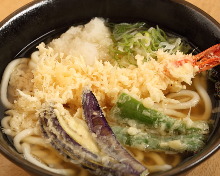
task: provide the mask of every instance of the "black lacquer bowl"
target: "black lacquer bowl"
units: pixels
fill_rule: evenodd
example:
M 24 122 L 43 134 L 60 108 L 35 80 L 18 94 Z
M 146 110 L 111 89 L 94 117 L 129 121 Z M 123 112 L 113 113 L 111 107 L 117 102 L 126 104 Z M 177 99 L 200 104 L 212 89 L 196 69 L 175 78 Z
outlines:
M 65 31 L 69 26 L 87 22 L 94 17 L 102 17 L 113 22 L 134 22 L 141 21 L 158 25 L 165 30 L 170 31 L 185 37 L 193 44 L 201 50 L 203 50 L 215 44 L 220 43 L 220 25 L 208 15 L 194 6 L 182 0 L 46 0 L 44 1 L 35 1 L 27 5 L 14 13 L 0 23 L 0 74 L 2 75 L 4 69 L 9 62 L 19 56 L 28 56 L 34 50 L 36 45 L 41 41 L 49 40 L 53 36 Z M 219 149 L 220 145 L 220 112 L 213 113 L 212 117 L 215 121 L 214 128 L 204 149 L 200 152 L 186 159 L 176 167 L 168 171 L 150 175 L 165 176 L 180 175 L 185 173 L 199 164 Z M 30 163 L 24 159 L 14 149 L 10 142 L 0 130 L 0 150 L 3 155 L 22 168 L 35 175 L 57 175 L 40 168 Z M 213 104 L 214 108 L 219 109 L 220 103 L 216 95 L 214 84 L 210 82 L 209 91 Z M 0 119 L 3 118 L 5 109 L 1 105 L 0 110 Z

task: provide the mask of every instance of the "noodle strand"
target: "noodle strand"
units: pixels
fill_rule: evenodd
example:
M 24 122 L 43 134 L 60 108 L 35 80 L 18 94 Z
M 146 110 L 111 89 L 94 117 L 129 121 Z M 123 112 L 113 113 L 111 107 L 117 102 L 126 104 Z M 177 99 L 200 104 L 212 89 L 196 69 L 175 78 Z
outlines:
M 198 78 L 195 78 L 194 83 L 195 88 L 196 88 L 203 100 L 205 106 L 204 107 L 204 112 L 202 116 L 203 117 L 199 117 L 200 121 L 201 119 L 204 120 L 208 120 L 208 119 L 210 116 L 212 109 L 212 105 L 211 100 L 207 92 L 203 86 L 201 85 L 200 80 L 201 82 L 200 78 L 196 77 Z
M 22 131 L 15 136 L 13 140 L 15 148 L 16 148 L 19 153 L 22 153 L 22 149 L 21 142 L 25 137 L 35 134 L 35 129 L 33 128 L 29 129 L 26 129 Z
M 21 59 L 16 59 L 10 62 L 7 66 L 3 74 L 1 84 L 1 101 L 6 108 L 11 109 L 13 105 L 12 104 L 8 99 L 7 96 L 8 85 L 10 78 L 10 76 L 13 71 L 15 67 L 23 62 L 28 62 L 26 61 L 30 59 L 24 58 L 19 58 Z
M 167 96 L 167 98 L 171 98 L 184 97 L 189 97 L 189 95 L 191 99 L 190 100 L 185 102 L 181 102 L 177 104 L 166 104 L 166 108 L 173 109 L 188 109 L 197 105 L 200 100 L 200 98 L 198 94 L 194 91 L 190 90 L 181 90 L 180 92 L 176 93 L 172 93 Z
M 47 170 L 58 174 L 67 175 L 74 174 L 74 171 L 69 169 L 57 169 L 49 167 L 39 161 L 31 155 L 30 150 L 30 145 L 26 143 L 23 143 L 22 146 L 22 150 L 24 154 L 24 157 L 30 162 L 42 168 Z

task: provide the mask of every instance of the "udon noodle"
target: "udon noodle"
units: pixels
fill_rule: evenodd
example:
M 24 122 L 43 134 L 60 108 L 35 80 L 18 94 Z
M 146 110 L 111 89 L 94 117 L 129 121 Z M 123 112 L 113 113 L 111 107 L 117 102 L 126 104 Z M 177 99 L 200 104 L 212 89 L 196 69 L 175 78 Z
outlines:
M 142 101 L 145 106 L 155 109 L 173 118 L 180 119 L 202 120 L 207 121 L 210 116 L 212 107 L 210 99 L 206 91 L 206 78 L 205 74 L 198 74 L 195 76 L 196 71 L 194 67 L 187 62 L 182 70 L 172 69 L 169 63 L 175 60 L 176 58 L 181 59 L 189 56 L 178 51 L 174 53 L 170 53 L 159 49 L 156 53 L 158 60 L 148 59 L 148 62 L 143 63 L 143 58 L 141 54 L 136 54 L 135 58 L 137 61 L 136 65 L 124 66 L 120 67 L 116 64 L 110 61 L 112 56 L 108 51 L 112 44 L 111 34 L 108 28 L 104 24 L 102 19 L 95 18 L 85 26 L 73 27 L 59 38 L 46 45 L 42 42 L 38 47 L 38 51 L 34 52 L 30 58 L 19 58 L 9 63 L 3 75 L 1 86 L 1 98 L 3 105 L 7 108 L 6 115 L 1 122 L 5 134 L 12 137 L 15 148 L 18 152 L 23 154 L 25 159 L 38 166 L 58 174 L 83 176 L 90 175 L 90 173 L 74 164 L 70 163 L 56 151 L 42 135 L 39 123 L 39 113 L 42 106 L 45 102 L 52 102 L 63 106 L 64 109 L 68 111 L 72 118 L 77 118 L 83 121 L 81 102 L 81 92 L 86 85 L 93 90 L 109 122 L 115 121 L 110 117 L 110 111 L 116 102 L 120 92 L 125 92 L 129 93 L 136 98 Z M 183 155 L 175 152 L 143 151 L 131 147 L 127 147 L 134 157 L 149 169 L 150 172 L 164 171 L 173 168 L 181 162 Z M 169 69 L 169 74 L 165 76 L 166 69 Z

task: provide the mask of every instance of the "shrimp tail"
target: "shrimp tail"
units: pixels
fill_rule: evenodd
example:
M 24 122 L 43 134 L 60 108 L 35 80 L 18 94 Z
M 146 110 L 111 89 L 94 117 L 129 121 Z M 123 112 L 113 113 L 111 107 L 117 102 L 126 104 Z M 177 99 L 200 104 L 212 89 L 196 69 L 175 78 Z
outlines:
M 199 71 L 197 72 L 200 72 L 208 70 L 220 64 L 220 44 L 217 44 L 200 53 L 194 56 L 194 61 L 193 63 L 194 65 L 199 67 Z

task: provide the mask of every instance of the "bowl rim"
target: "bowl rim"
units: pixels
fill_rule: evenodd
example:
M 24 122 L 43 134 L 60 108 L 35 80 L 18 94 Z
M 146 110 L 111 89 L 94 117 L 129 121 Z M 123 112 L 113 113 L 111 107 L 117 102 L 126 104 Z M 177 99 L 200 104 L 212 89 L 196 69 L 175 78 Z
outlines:
M 35 165 L 24 159 L 22 159 L 23 162 L 20 161 L 22 160 L 11 153 L 5 148 L 0 143 L 0 153 L 3 155 L 13 163 L 15 164 L 26 171 L 28 171 L 35 174 L 39 174 L 40 173 L 46 175 L 52 175 L 57 176 L 60 174 L 53 173 L 47 170 Z M 0 22 L 0 30 L 5 27 L 15 19 L 20 17 L 21 16 L 25 13 L 27 13 L 36 8 L 48 3 L 52 3 L 55 1 L 63 1 L 61 0 L 34 0 L 30 2 L 17 9 L 1 21 Z M 205 161 L 217 152 L 220 148 L 220 137 L 215 144 L 209 148 L 207 150 L 198 160 L 190 164 L 185 168 L 184 169 L 179 171 L 178 173 L 176 172 L 171 175 L 181 174 L 186 172 L 193 168 L 194 168 L 200 164 Z M 215 26 L 220 29 L 220 23 L 218 22 L 211 16 L 203 10 L 187 1 L 183 0 L 169 0 L 173 3 L 186 6 L 188 8 L 195 11 L 205 18 L 209 20 Z M 163 173 L 160 176 L 166 175 L 167 171 Z M 1 131 L 2 133 L 2 128 Z

